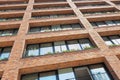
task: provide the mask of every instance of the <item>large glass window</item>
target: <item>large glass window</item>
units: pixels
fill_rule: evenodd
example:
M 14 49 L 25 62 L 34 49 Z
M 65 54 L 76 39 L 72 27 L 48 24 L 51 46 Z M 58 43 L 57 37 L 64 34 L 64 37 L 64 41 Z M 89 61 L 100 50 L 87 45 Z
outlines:
M 52 27 L 52 31 L 57 31 L 61 30 L 61 29 L 60 25 L 53 25 L 55 26 L 50 26 Z
M 105 40 L 106 45 L 113 45 L 113 44 L 109 38 L 107 37 L 103 37 L 104 42 Z
M 104 23 L 106 22 L 96 22 L 96 23 L 98 27 L 101 27 L 108 26 Z
M 82 48 L 83 49 L 85 49 L 93 47 L 90 41 L 88 40 L 90 39 L 80 39 L 79 41 Z
M 55 52 L 59 53 L 60 52 L 66 51 L 67 49 L 65 42 L 66 41 L 60 41 L 58 42 L 54 42 Z
M 92 80 L 92 76 L 91 78 L 90 73 L 88 67 L 78 67 L 80 68 L 75 68 L 76 80 Z
M 120 21 L 116 20 L 114 22 L 118 25 L 120 25 Z
M 72 29 L 80 29 L 81 27 L 81 25 L 79 24 L 72 24 L 71 27 L 72 25 Z
M 43 26 L 45 27 L 41 27 L 41 32 L 46 32 L 51 31 L 50 26 Z
M 95 80 L 111 80 L 104 67 L 102 66 L 104 65 L 92 65 L 94 66 L 90 66 L 90 70 L 94 79 Z
M 103 64 L 97 64 L 95 65 L 89 65 L 81 67 L 68 68 L 56 70 L 54 71 L 44 72 L 40 72 L 31 74 L 27 74 L 22 76 L 22 80 L 113 80 L 112 77 L 108 74 L 108 70 L 107 72 L 106 69 Z
M 56 76 L 55 71 L 51 72 L 47 72 L 38 74 L 41 75 L 39 76 L 39 80 L 56 80 Z
M 33 27 L 35 28 L 30 28 L 30 32 L 39 32 L 40 31 L 40 27 Z
M 67 41 L 68 46 L 69 50 L 81 50 L 80 46 L 77 40 L 73 40 L 71 41 Z
M 35 74 L 28 74 L 23 76 L 22 79 L 23 80 L 38 80 L 38 74 L 37 73 Z
M 103 37 L 103 39 L 107 45 L 120 45 L 120 36 L 114 35 L 116 36 L 109 36 Z
M 120 37 L 118 36 L 110 36 L 110 38 L 113 42 L 114 44 L 119 45 L 120 45 Z
M 112 26 L 117 25 L 112 21 L 105 21 L 105 22 L 108 26 Z
M 53 53 L 53 48 L 52 43 L 43 43 L 45 44 L 41 44 L 40 47 L 40 55 L 50 54 Z
M 9 56 L 11 51 L 11 47 L 7 47 L 3 48 L 0 48 L 1 52 L 0 53 L 0 60 L 4 60 L 8 59 Z
M 62 25 L 61 26 L 63 30 L 68 30 L 72 29 L 71 25 L 66 25 L 68 24 L 64 25 L 66 24 Z
M 27 50 L 27 52 L 26 56 L 38 56 L 39 54 L 39 45 L 37 44 L 33 44 L 35 45 L 28 45 Z
M 59 80 L 75 80 L 75 76 L 72 68 L 68 68 L 66 69 L 62 69 L 58 70 Z

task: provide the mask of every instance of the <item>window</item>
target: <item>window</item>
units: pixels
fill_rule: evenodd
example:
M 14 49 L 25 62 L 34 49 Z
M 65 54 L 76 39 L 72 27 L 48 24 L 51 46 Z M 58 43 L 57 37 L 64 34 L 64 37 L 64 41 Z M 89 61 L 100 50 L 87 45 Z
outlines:
M 22 77 L 22 80 L 38 80 L 38 74 L 36 73 L 34 74 L 28 74 Z
M 79 24 L 73 24 L 71 25 L 72 29 L 79 29 L 83 27 Z
M 67 41 L 68 46 L 69 50 L 81 50 L 80 46 L 77 40 L 73 40 L 71 41 Z
M 43 43 L 45 44 L 41 44 L 40 47 L 40 55 L 50 54 L 53 53 L 53 48 L 52 43 Z
M 47 32 L 51 31 L 51 30 L 49 26 L 43 26 L 45 27 L 41 27 L 41 32 Z
M 39 32 L 40 30 L 40 28 L 38 27 L 32 27 L 34 28 L 30 28 L 30 32 Z
M 94 65 L 89 65 L 81 67 L 77 67 L 69 68 L 61 69 L 53 71 L 45 72 L 40 72 L 31 74 L 27 74 L 22 76 L 22 80 L 113 80 L 113 78 L 112 78 L 103 64 L 96 64 Z
M 35 45 L 28 45 L 27 50 L 27 52 L 26 56 L 38 56 L 39 54 L 39 45 L 37 44 L 33 44 Z
M 111 80 L 108 74 L 103 66 L 104 65 L 92 65 L 91 67 L 90 65 L 90 70 L 93 76 L 94 80 Z
M 106 44 L 110 46 L 110 45 L 114 45 L 113 44 L 108 37 L 103 37 L 103 41 L 104 40 Z
M 51 72 L 40 73 L 39 76 L 39 80 L 58 80 L 56 78 L 55 71 Z
M 18 31 L 18 29 L 9 29 L 7 30 L 0 30 L 0 36 L 7 36 L 16 35 Z
M 50 26 L 52 27 L 52 31 L 57 31 L 61 30 L 61 29 L 60 25 L 52 25 L 54 26 Z
M 75 80 L 75 76 L 72 68 L 68 68 L 66 69 L 62 69 L 58 70 L 59 80 Z
M 114 22 L 118 25 L 120 25 L 120 21 L 116 20 Z
M 120 45 L 120 37 L 118 36 L 110 36 L 110 38 L 114 44 L 119 45 Z
M 67 41 L 69 40 L 63 41 L 51 42 L 47 43 L 33 44 L 29 45 L 26 47 L 26 51 L 24 55 L 22 55 L 26 57 L 31 56 L 37 56 L 41 55 L 52 54 L 66 52 L 74 51 L 83 50 L 87 48 L 87 49 L 91 49 L 91 46 L 93 49 L 93 44 L 91 43 L 89 39 L 77 39 L 75 40 L 71 40 Z
M 112 21 L 105 21 L 105 22 L 108 26 L 112 26 L 117 25 Z
M 64 30 L 68 30 L 72 29 L 71 25 L 61 25 L 62 29 Z
M 7 47 L 3 48 L 0 48 L 0 60 L 4 60 L 8 59 L 9 56 L 11 51 L 11 47 Z
M 79 29 L 83 27 L 81 25 L 76 23 L 77 24 L 67 24 L 57 25 L 45 26 L 35 27 L 31 27 L 29 31 L 30 32 L 44 32 L 57 31 L 66 30 Z M 0 32 L 0 34 L 1 34 L 1 33 Z
M 109 36 L 103 37 L 103 39 L 107 45 L 111 46 L 112 45 L 120 45 L 120 36 L 115 35 L 113 36 Z
M 58 42 L 54 42 L 55 52 L 57 53 L 62 52 L 67 50 L 67 48 L 65 42 L 66 41 L 60 41 Z
M 100 27 L 107 26 L 104 22 L 96 22 L 97 26 Z
M 92 78 L 90 74 L 90 72 L 88 68 L 89 67 L 78 67 L 80 68 L 75 68 L 75 72 L 77 80 L 92 80 Z
M 85 49 L 93 47 L 91 43 L 88 39 L 80 39 L 79 42 L 83 50 L 84 49 Z

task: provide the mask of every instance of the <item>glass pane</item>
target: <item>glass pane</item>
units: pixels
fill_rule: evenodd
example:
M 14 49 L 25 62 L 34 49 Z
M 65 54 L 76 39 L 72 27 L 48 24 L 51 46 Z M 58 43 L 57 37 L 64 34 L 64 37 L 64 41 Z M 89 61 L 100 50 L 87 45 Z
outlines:
M 93 27 L 97 26 L 95 22 L 91 22 L 91 24 Z
M 62 29 L 64 30 L 68 30 L 72 29 L 71 25 L 67 24 L 65 25 L 61 25 Z
M 41 32 L 47 32 L 51 31 L 50 26 L 46 26 L 48 27 L 45 26 L 43 27 L 41 27 Z
M 109 26 L 117 25 L 112 21 L 105 21 L 105 23 Z
M 52 25 L 54 26 L 50 26 L 52 27 L 52 31 L 57 31 L 61 30 L 61 29 L 60 25 Z
M 93 80 L 90 75 L 90 73 L 87 67 L 83 67 L 79 68 L 75 68 L 75 73 L 77 80 Z
M 68 68 L 66 69 L 62 69 L 58 70 L 59 80 L 76 80 L 75 77 L 74 73 L 72 69 L 73 68 Z
M 0 29 L 0 36 L 2 36 L 2 31 Z
M 44 73 L 40 73 L 40 77 L 39 80 L 56 80 L 56 77 L 55 72 L 46 72 Z
M 102 27 L 107 26 L 104 22 L 96 22 L 96 23 L 98 27 Z
M 94 66 L 90 66 L 90 69 L 93 76 L 94 80 L 111 80 L 107 73 L 105 69 L 102 65 L 92 65 Z
M 82 48 L 83 49 L 84 49 L 92 47 L 92 45 L 90 41 L 88 40 L 90 39 L 80 39 L 79 41 Z
M 50 18 L 57 18 L 59 16 L 55 15 L 50 15 Z
M 67 41 L 69 49 L 70 50 L 81 50 L 80 46 L 77 40 L 72 40 L 74 41 Z
M 46 44 L 41 44 L 40 53 L 40 55 L 50 54 L 54 52 L 53 51 L 52 43 L 44 43 Z
M 107 37 L 103 37 L 104 42 L 105 40 L 106 45 L 113 45 L 113 44 Z
M 55 49 L 56 50 L 54 51 L 59 53 L 60 52 L 68 50 L 67 49 L 66 44 L 65 46 L 65 41 L 61 41 L 57 42 L 54 42 Z
M 23 76 L 22 75 L 22 80 L 38 80 L 38 74 L 28 74 Z
M 14 29 L 14 34 L 17 34 L 18 33 L 18 29 Z
M 11 47 L 7 48 L 4 48 L 0 56 L 1 59 L 8 59 L 9 56 L 11 51 Z
M 40 30 L 40 28 L 38 27 L 34 27 L 36 28 L 30 28 L 30 32 L 39 32 Z
M 13 34 L 13 30 L 4 30 L 2 34 L 2 36 L 12 35 Z
M 35 45 L 29 45 L 27 48 L 27 55 L 25 56 L 38 56 L 39 54 L 39 45 L 37 44 L 33 44 Z
M 120 45 L 120 37 L 118 36 L 110 36 L 110 39 L 115 43 L 113 44 Z
M 120 25 L 120 21 L 116 21 L 118 20 L 114 21 L 117 25 Z
M 75 29 L 80 29 L 81 27 L 81 25 L 79 24 L 72 24 L 72 28 Z

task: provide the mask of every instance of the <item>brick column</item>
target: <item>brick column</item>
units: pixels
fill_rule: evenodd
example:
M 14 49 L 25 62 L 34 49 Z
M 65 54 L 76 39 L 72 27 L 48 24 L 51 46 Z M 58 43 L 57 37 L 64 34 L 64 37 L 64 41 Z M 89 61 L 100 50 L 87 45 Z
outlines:
M 105 63 L 107 67 L 113 76 L 114 78 L 114 80 L 120 80 L 120 60 L 116 57 L 118 56 L 113 55 L 115 56 L 106 56 L 105 59 Z
M 22 22 L 19 29 L 19 32 L 18 32 L 16 40 L 15 39 L 14 43 L 10 56 L 8 61 L 6 65 L 6 67 L 3 74 L 2 79 L 3 80 L 19 80 L 20 76 L 19 78 L 19 70 L 20 64 L 19 66 L 20 63 L 19 62 L 22 57 L 22 55 L 24 50 L 25 42 L 25 37 L 28 30 L 29 24 L 29 19 L 31 18 L 31 14 L 33 7 L 34 0 L 29 0 L 28 5 L 24 14 Z

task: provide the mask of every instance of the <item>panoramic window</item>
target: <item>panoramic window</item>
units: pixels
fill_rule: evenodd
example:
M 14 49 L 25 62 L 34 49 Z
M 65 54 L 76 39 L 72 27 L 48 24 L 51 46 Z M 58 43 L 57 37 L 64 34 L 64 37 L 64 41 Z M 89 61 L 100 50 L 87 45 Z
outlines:
M 69 68 L 62 69 L 46 72 L 40 72 L 31 74 L 27 74 L 22 76 L 22 80 L 113 80 L 112 78 L 103 64 L 97 64 L 95 65 L 89 65 L 81 67 L 77 67 Z
M 94 46 L 90 41 L 90 40 L 86 38 L 87 39 L 80 39 L 63 41 L 51 42 L 47 43 L 33 44 L 27 45 L 26 50 L 24 54 L 24 57 L 35 56 L 43 55 L 50 54 L 60 53 L 65 52 L 76 51 L 81 50 L 90 49 L 94 48 Z

